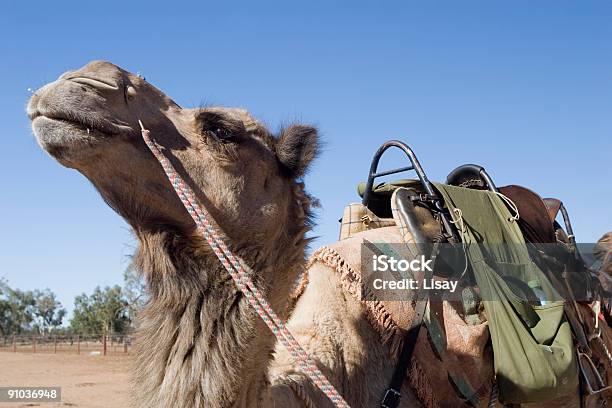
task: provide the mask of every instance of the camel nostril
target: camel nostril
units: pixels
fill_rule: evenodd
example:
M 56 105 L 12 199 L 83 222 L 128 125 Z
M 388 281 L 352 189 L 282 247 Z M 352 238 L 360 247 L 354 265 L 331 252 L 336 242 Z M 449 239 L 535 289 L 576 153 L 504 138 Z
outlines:
M 100 89 L 113 90 L 118 90 L 119 88 L 116 83 L 95 78 L 80 76 L 73 77 L 68 77 L 64 79 L 66 80 L 81 84 L 90 86 L 94 88 Z

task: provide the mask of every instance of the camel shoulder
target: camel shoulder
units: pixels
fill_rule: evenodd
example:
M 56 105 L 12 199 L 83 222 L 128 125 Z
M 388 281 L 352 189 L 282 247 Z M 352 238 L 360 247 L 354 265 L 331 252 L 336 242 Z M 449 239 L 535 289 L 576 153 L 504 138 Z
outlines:
M 380 342 L 378 335 L 365 317 L 365 310 L 361 302 L 344 289 L 339 272 L 317 261 L 309 266 L 308 279 L 295 305 L 287 326 L 300 344 L 317 363 L 333 384 L 347 388 L 338 391 L 351 395 L 351 400 L 359 406 L 366 406 L 379 396 L 391 375 L 393 367 L 388 362 L 387 348 Z M 281 387 L 287 382 L 287 377 L 298 381 L 304 386 L 309 387 L 307 378 L 300 373 L 301 371 L 291 356 L 281 345 L 276 345 L 275 358 L 270 371 L 271 382 Z M 367 376 L 369 367 L 380 373 L 387 375 L 373 377 Z M 310 395 L 317 399 L 318 392 L 312 391 Z

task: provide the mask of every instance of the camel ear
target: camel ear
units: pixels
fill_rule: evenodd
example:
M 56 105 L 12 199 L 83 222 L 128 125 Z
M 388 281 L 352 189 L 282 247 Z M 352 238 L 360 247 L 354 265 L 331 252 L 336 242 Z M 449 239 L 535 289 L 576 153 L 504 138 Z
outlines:
M 303 125 L 292 125 L 287 128 L 281 130 L 276 146 L 276 154 L 283 168 L 289 176 L 298 177 L 304 175 L 309 165 L 318 154 L 319 148 L 318 134 L 317 129 L 311 126 Z

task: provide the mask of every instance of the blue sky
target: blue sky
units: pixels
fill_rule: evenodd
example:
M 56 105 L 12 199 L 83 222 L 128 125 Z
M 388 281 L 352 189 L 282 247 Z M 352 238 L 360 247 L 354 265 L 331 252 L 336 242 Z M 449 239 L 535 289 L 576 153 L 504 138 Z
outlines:
M 286 122 L 299 121 L 317 124 L 326 143 L 325 151 L 306 178 L 307 187 L 323 204 L 314 233 L 319 244 L 336 240 L 343 205 L 357 200 L 354 184 L 365 178 L 372 153 L 387 139 L 400 138 L 412 146 L 432 180 L 443 180 L 455 166 L 471 161 L 486 166 L 499 186 L 514 183 L 528 186 L 543 195 L 560 197 L 569 209 L 579 241 L 591 242 L 612 228 L 610 168 L 612 143 L 612 3 L 604 1 L 487 1 L 281 2 L 180 2 L 158 5 L 152 2 L 103 2 L 87 8 L 83 2 L 42 2 L 4 1 L 0 7 L 0 84 L 0 129 L 3 175 L 0 179 L 0 274 L 14 286 L 26 289 L 50 287 L 71 310 L 74 296 L 97 286 L 121 283 L 121 275 L 136 244 L 127 225 L 104 204 L 94 189 L 80 174 L 57 165 L 36 146 L 25 111 L 29 88 L 37 89 L 69 69 L 77 68 L 94 59 L 106 59 L 132 71 L 139 72 L 186 108 L 204 103 L 246 107 L 274 130 Z M 399 154 L 387 158 L 386 165 L 399 164 Z

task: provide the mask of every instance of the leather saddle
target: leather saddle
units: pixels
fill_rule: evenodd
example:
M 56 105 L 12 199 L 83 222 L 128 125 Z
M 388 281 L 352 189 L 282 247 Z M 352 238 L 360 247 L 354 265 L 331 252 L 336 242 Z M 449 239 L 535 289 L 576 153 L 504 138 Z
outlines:
M 469 164 L 458 167 L 447 176 L 446 184 L 469 188 L 485 190 L 486 189 L 503 194 L 515 203 L 520 215 L 518 223 L 526 241 L 532 243 L 556 243 L 555 228 L 554 224 L 557 212 L 553 210 L 554 205 L 551 200 L 549 208 L 545 202 L 538 194 L 527 188 L 517 185 L 510 185 L 497 188 L 483 167 L 473 164 Z M 550 218 L 554 212 L 554 218 Z

